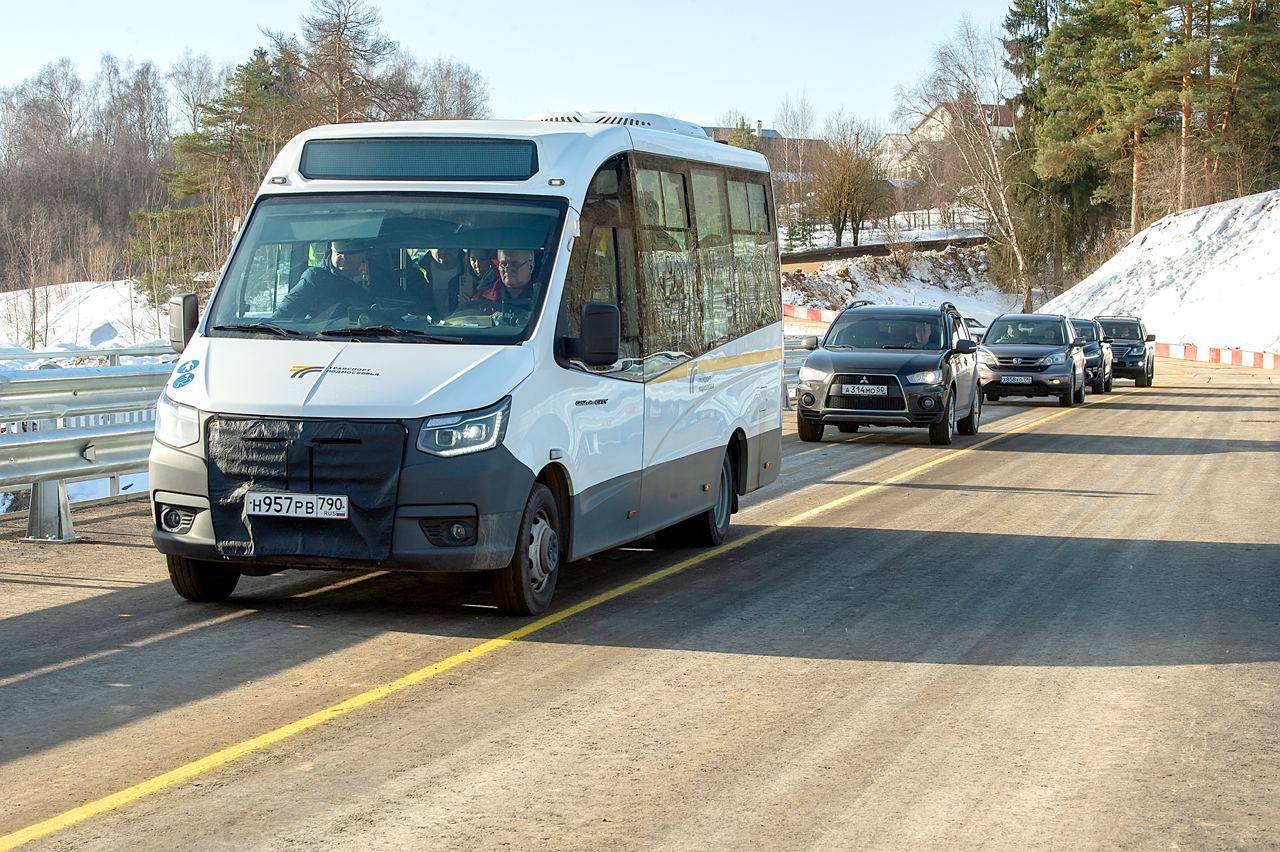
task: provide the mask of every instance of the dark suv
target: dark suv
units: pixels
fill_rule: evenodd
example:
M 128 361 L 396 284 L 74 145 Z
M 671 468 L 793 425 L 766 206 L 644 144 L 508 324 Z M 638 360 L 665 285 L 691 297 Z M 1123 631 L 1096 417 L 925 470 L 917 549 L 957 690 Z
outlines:
M 1067 317 L 1055 314 L 1004 314 L 991 323 L 985 336 L 982 356 L 991 375 L 983 388 L 988 401 L 996 401 L 1002 397 L 1057 396 L 1062 407 L 1084 402 L 1086 382 L 1084 346 Z
M 801 344 L 812 351 L 801 370 L 796 395 L 798 432 L 802 441 L 821 441 L 825 425 L 835 425 L 843 432 L 855 432 L 863 425 L 928 428 L 931 444 L 951 444 L 956 433 L 974 436 L 979 431 L 982 403 L 977 370 L 977 343 L 971 339 L 959 311 L 948 302 L 939 307 L 879 306 L 856 303 L 835 318 L 820 345 L 817 337 L 806 337 Z
M 1100 324 L 1096 320 L 1072 318 L 1071 322 L 1075 329 L 1078 338 L 1084 340 L 1084 348 L 1086 376 L 1093 393 L 1111 393 L 1114 381 L 1112 339 L 1106 335 Z
M 1138 387 L 1148 387 L 1153 384 L 1155 372 L 1155 357 L 1154 346 L 1148 345 L 1155 341 L 1155 335 L 1148 332 L 1140 318 L 1121 316 L 1100 316 L 1095 318 L 1102 327 L 1106 337 L 1111 338 L 1114 358 L 1113 371 L 1115 376 L 1133 379 Z

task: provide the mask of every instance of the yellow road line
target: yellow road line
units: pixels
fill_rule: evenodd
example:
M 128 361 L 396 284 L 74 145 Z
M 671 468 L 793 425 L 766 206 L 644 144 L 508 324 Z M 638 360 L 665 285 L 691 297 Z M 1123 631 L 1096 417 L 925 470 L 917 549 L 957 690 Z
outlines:
M 954 459 L 1077 410 L 1065 409 L 1018 425 L 967 446 L 945 453 L 900 473 L 743 536 L 528 623 L 516 629 L 280 727 L 222 749 L 137 784 L 0 837 L 0 852 L 5 852 L 186 781 L 392 695 L 490 653 L 572 617 L 752 543 L 777 530 L 798 525 L 876 491 L 915 476 Z

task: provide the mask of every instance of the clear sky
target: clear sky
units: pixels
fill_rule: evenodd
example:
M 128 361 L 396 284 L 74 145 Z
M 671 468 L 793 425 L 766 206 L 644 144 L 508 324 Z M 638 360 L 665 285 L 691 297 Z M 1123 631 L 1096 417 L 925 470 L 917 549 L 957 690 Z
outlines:
M 606 108 L 662 113 L 709 125 L 732 107 L 770 126 L 784 96 L 805 93 L 821 117 L 838 109 L 887 123 L 893 110 L 895 88 L 918 78 L 935 43 L 949 36 L 965 13 L 981 25 L 998 26 L 1009 0 L 782 0 L 721 3 L 710 0 L 640 0 L 631 4 L 558 0 L 374 0 L 383 13 L 385 31 L 421 57 L 452 56 L 474 66 L 489 79 L 494 117 L 513 118 L 549 110 Z M 218 64 L 240 62 L 263 41 L 259 27 L 294 31 L 310 0 L 95 0 L 0 0 L 7 40 L 0 57 L 0 88 L 14 85 L 54 59 L 70 57 L 87 76 L 105 53 L 166 68 L 187 48 L 209 54 Z

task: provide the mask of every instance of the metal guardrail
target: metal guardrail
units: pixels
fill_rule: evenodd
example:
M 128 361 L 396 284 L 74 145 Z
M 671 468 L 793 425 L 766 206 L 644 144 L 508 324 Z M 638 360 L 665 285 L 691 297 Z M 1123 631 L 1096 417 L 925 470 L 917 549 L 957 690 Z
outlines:
M 171 373 L 173 364 L 143 364 L 139 365 L 0 371 L 0 489 L 30 488 L 31 498 L 28 513 L 28 540 L 63 542 L 75 540 L 66 488 L 68 479 L 109 478 L 111 494 L 119 493 L 118 474 L 145 470 L 154 426 L 154 406 Z M 137 354 L 145 347 L 111 352 Z
M 49 350 L 13 353 L 0 353 L 0 362 L 10 361 L 57 360 L 78 360 L 86 358 L 101 358 L 106 360 L 108 366 L 118 366 L 122 357 L 145 357 L 164 356 L 177 357 L 171 345 L 164 344 L 156 344 L 147 346 L 77 350 Z

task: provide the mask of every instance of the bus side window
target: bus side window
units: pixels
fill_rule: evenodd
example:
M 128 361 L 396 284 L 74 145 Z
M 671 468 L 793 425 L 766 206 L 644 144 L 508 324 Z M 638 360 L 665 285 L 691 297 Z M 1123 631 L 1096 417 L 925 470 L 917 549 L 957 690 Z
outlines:
M 735 285 L 738 301 L 735 328 L 736 333 L 746 333 L 778 321 L 781 286 L 779 275 L 776 234 L 771 226 L 766 186 L 753 180 L 729 180 L 728 190 L 734 255 Z

